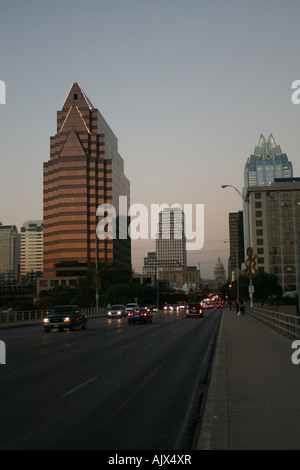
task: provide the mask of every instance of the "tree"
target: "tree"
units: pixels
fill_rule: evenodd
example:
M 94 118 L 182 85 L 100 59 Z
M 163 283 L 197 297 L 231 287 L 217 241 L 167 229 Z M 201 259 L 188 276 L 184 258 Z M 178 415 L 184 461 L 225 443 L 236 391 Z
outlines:
M 274 296 L 281 297 L 283 292 L 282 286 L 278 284 L 278 280 L 276 275 L 267 273 L 259 273 L 253 281 L 254 289 L 254 297 L 255 301 L 264 302 L 269 298 Z

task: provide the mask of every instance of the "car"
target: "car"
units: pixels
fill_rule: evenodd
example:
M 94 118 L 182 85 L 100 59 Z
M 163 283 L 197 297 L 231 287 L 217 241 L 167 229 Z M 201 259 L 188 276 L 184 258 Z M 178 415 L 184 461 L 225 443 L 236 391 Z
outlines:
M 72 332 L 77 326 L 84 330 L 87 326 L 87 319 L 85 314 L 80 312 L 79 308 L 75 305 L 61 305 L 59 306 L 55 306 L 46 316 L 43 321 L 44 325 L 45 332 L 49 332 L 53 329 L 58 329 L 61 331 L 64 329 L 68 329 Z
M 126 311 L 128 316 L 128 313 L 133 311 L 135 308 L 139 308 L 139 306 L 135 303 L 130 303 L 126 304 Z
M 145 309 L 146 307 L 149 311 L 153 312 L 157 312 L 158 310 L 156 306 L 151 304 L 150 305 L 146 305 Z
M 200 305 L 199 303 L 190 303 L 186 308 L 186 314 L 187 318 L 189 318 L 193 316 L 198 317 L 204 317 L 204 313 L 203 309 Z
M 174 306 L 169 304 L 167 304 L 164 306 L 164 310 L 165 312 L 170 311 L 174 311 Z
M 116 317 L 119 318 L 126 317 L 127 315 L 126 309 L 124 305 L 112 305 L 108 310 L 108 318 L 112 318 Z
M 130 312 L 128 314 L 128 322 L 129 324 L 139 322 L 148 323 L 152 323 L 152 313 L 145 308 L 137 308 Z

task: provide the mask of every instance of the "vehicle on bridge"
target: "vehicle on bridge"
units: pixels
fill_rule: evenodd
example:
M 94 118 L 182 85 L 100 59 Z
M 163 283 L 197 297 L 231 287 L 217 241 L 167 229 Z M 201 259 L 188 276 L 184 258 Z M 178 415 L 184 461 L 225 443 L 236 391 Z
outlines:
M 119 318 L 126 317 L 127 315 L 126 309 L 124 305 L 112 305 L 108 310 L 108 318 L 112 318 L 114 317 Z
M 131 312 L 128 313 L 128 322 L 129 324 L 139 322 L 147 323 L 152 323 L 152 313 L 145 308 L 138 308 L 136 309 L 135 309 Z
M 200 304 L 201 303 L 189 303 L 186 308 L 186 314 L 187 318 L 189 318 L 193 316 L 195 317 L 199 317 L 203 318 L 204 316 L 204 311 Z
M 140 307 L 135 303 L 127 303 L 126 306 L 126 311 L 128 316 L 128 313 L 133 312 L 134 308 L 135 309 Z
M 62 305 L 60 306 L 55 306 L 47 316 L 43 320 L 45 332 L 49 332 L 53 329 L 59 329 L 61 332 L 64 329 L 68 329 L 71 331 L 73 331 L 75 327 L 81 327 L 81 329 L 85 329 L 87 326 L 87 320 L 86 315 L 80 312 L 79 308 L 75 305 Z

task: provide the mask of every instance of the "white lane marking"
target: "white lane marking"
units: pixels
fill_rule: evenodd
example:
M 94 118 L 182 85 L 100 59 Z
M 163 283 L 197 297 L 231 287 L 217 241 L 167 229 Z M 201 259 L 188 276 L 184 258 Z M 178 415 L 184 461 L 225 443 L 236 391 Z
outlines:
M 74 392 L 90 383 L 100 377 L 99 376 L 99 375 L 88 380 L 74 388 L 70 390 L 64 394 L 63 393 L 62 398 L 67 396 Z

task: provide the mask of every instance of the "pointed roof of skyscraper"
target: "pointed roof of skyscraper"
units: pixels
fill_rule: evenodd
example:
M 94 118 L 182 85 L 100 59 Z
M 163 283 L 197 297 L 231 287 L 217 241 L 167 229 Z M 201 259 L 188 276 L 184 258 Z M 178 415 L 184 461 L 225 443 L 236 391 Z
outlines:
M 62 109 L 63 109 L 67 107 L 68 108 L 75 104 L 75 102 L 82 106 L 84 104 L 86 104 L 89 108 L 90 109 L 95 109 L 93 105 L 77 82 L 74 82 L 71 87 L 69 92 L 63 104 Z

